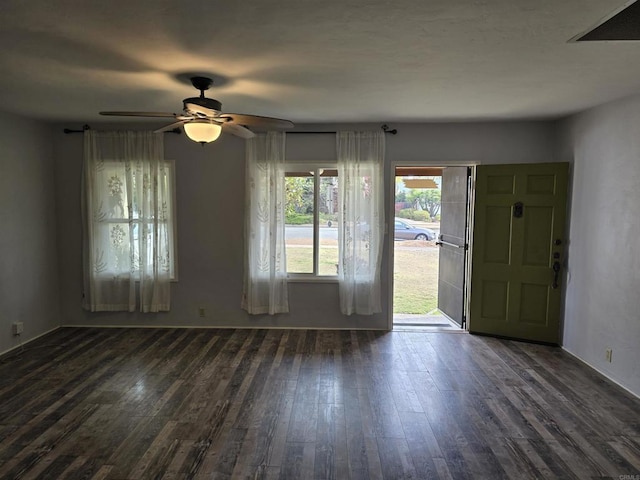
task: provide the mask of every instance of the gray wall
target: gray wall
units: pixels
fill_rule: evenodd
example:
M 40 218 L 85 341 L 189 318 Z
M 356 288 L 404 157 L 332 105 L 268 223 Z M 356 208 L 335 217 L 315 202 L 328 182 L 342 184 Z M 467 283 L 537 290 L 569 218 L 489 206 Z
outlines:
M 58 295 L 58 262 L 56 246 L 55 202 L 54 189 L 54 166 L 51 150 L 50 129 L 39 123 L 11 115 L 0 113 L 0 342 L 0 352 L 6 351 L 18 345 L 18 339 L 12 335 L 12 322 L 19 321 L 24 322 L 24 331 L 20 340 L 27 341 L 59 326 L 60 322 Z
M 290 315 L 252 317 L 239 308 L 242 279 L 244 181 L 244 141 L 229 136 L 202 148 L 181 136 L 167 135 L 166 156 L 176 160 L 179 281 L 172 285 L 172 311 L 166 314 L 90 313 L 80 309 L 82 289 L 80 242 L 80 182 L 82 155 L 82 135 L 63 135 L 61 125 L 51 130 L 36 122 L 0 114 L 0 243 L 0 352 L 15 346 L 10 323 L 25 321 L 25 341 L 60 325 L 149 325 L 271 327 L 387 328 L 390 289 L 387 240 L 383 268 L 383 313 L 372 317 L 345 317 L 340 314 L 336 283 L 290 284 L 291 311 Z M 640 123 L 640 95 L 599 107 L 561 122 L 394 125 L 401 133 L 387 137 L 387 203 L 390 207 L 392 164 L 515 163 L 563 160 L 573 162 L 563 347 L 635 393 L 640 395 L 640 321 L 640 267 L 638 206 L 640 202 L 640 138 L 637 127 Z M 287 158 L 291 161 L 334 160 L 335 154 L 334 136 L 289 135 L 287 142 Z M 378 125 L 312 125 L 309 129 L 374 128 Z M 613 348 L 613 363 L 605 362 L 605 348 Z M 207 317 L 198 317 L 198 307 L 205 307 Z
M 80 184 L 82 153 L 82 135 L 63 135 L 61 125 L 49 128 L 39 123 L 0 113 L 0 323 L 0 353 L 17 345 L 11 334 L 12 321 L 25 322 L 24 340 L 28 340 L 60 325 L 145 325 L 271 327 L 387 328 L 390 289 L 387 240 L 383 268 L 383 313 L 372 317 L 343 317 L 339 312 L 336 283 L 290 284 L 291 311 L 290 315 L 253 317 L 239 309 L 242 276 L 244 180 L 244 141 L 228 136 L 204 148 L 180 136 L 167 135 L 165 156 L 176 160 L 179 281 L 172 285 L 172 311 L 166 314 L 90 313 L 80 309 L 82 289 L 80 226 Z M 640 202 L 640 95 L 599 107 L 561 122 L 394 125 L 401 133 L 387 137 L 387 204 L 391 206 L 392 164 L 516 163 L 566 160 L 573 163 L 563 347 L 635 393 L 640 395 L 640 294 L 640 266 L 638 206 Z M 291 161 L 334 160 L 335 154 L 334 136 L 290 135 L 287 141 L 287 158 Z M 301 127 L 313 129 L 374 128 L 378 125 L 315 125 Z M 613 348 L 613 363 L 605 362 L 605 348 Z M 197 307 L 205 307 L 207 316 L 200 319 Z
M 636 394 L 640 395 L 640 136 L 640 96 L 634 96 L 590 110 L 559 123 L 560 144 L 559 149 L 561 159 L 573 162 L 573 188 L 571 199 L 567 283 L 565 303 L 564 348 Z M 606 348 L 613 348 L 612 363 L 605 361 Z
M 373 316 L 342 316 L 339 310 L 338 289 L 336 283 L 289 283 L 291 314 L 274 316 L 250 316 L 240 309 L 243 256 L 244 169 L 244 140 L 225 135 L 216 143 L 202 147 L 179 135 L 168 134 L 166 138 L 166 157 L 176 161 L 176 179 L 178 222 L 178 259 L 179 281 L 172 285 L 172 312 L 157 314 L 84 312 L 80 307 L 82 287 L 81 275 L 80 182 L 82 155 L 82 135 L 63 135 L 61 125 L 53 129 L 56 171 L 61 298 L 64 325 L 149 325 L 330 328 L 368 328 L 385 329 L 388 325 L 388 301 L 390 293 L 388 261 L 389 251 L 387 241 L 383 265 L 383 313 Z M 521 123 L 392 125 L 399 129 L 399 135 L 387 137 L 387 197 L 386 205 L 390 205 L 392 161 L 407 164 L 425 162 L 443 165 L 462 162 L 507 163 L 552 161 L 554 144 L 553 124 L 540 122 Z M 292 161 L 335 160 L 335 137 L 331 135 L 288 135 L 287 140 L 287 160 Z M 309 125 L 298 128 L 320 130 L 380 128 L 376 125 Z M 205 307 L 206 317 L 198 317 L 198 307 Z M 110 128 L 106 125 L 94 125 L 94 128 Z M 139 123 L 128 128 L 142 128 Z

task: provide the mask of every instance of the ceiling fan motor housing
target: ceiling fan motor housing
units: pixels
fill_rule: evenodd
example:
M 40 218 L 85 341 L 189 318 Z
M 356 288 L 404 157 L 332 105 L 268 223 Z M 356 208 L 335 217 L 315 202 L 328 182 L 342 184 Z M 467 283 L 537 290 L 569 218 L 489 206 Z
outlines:
M 183 103 L 185 112 L 198 116 L 204 115 L 208 117 L 212 116 L 216 116 L 221 112 L 222 104 L 217 100 L 208 98 L 196 97 L 183 99 Z

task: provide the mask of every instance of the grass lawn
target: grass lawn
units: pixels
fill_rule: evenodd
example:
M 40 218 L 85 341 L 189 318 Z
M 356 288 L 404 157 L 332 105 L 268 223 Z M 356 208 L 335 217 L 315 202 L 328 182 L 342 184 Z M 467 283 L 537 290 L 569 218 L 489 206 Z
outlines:
M 432 244 L 424 242 L 406 241 L 395 243 L 394 290 L 394 313 L 425 314 L 437 308 L 438 278 L 438 267 L 439 249 Z M 312 248 L 309 241 L 301 241 L 296 245 L 289 244 L 287 248 L 287 268 L 288 272 L 308 273 L 312 272 Z M 320 273 L 326 275 L 335 275 L 338 258 L 337 241 L 334 245 L 326 245 L 320 247 L 319 267 Z
M 438 248 L 434 246 L 427 246 L 415 248 L 402 246 L 402 242 L 395 242 L 394 264 L 394 313 L 425 314 L 437 308 L 439 252 Z
M 312 273 L 313 269 L 313 251 L 312 246 L 300 245 L 293 245 L 289 244 L 287 247 L 287 271 L 291 273 Z M 321 246 L 320 250 L 318 270 L 321 275 L 337 275 L 338 251 L 337 246 Z

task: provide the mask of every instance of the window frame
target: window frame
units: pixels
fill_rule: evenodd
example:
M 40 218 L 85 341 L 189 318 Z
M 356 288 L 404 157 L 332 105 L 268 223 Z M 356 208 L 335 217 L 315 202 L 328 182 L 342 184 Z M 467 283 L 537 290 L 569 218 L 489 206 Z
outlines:
M 287 173 L 306 171 L 313 172 L 313 226 L 312 259 L 313 271 L 310 273 L 287 272 L 287 281 L 293 283 L 338 283 L 338 274 L 330 275 L 320 275 L 318 271 L 320 250 L 320 234 L 319 230 L 320 226 L 319 217 L 320 213 L 318 208 L 320 201 L 320 181 L 321 175 L 320 170 L 335 170 L 339 182 L 337 170 L 337 161 L 331 161 L 321 162 L 316 161 L 304 163 L 286 163 L 284 171 L 285 179 L 287 178 Z M 340 246 L 338 243 L 338 260 L 340 253 Z M 285 245 L 286 243 L 286 222 L 285 224 Z
M 170 277 L 170 282 L 177 283 L 178 281 L 178 250 L 177 245 L 178 241 L 177 226 L 177 214 L 176 177 L 175 160 L 169 160 L 165 159 L 165 162 L 169 165 L 170 177 L 171 199 L 172 226 L 171 249 L 173 263 L 172 267 L 173 273 Z

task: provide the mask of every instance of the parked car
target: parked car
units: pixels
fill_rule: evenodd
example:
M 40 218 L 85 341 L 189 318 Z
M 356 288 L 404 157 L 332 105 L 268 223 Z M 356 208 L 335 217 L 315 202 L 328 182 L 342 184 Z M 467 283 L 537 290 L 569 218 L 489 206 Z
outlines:
M 397 239 L 434 240 L 436 239 L 436 233 L 432 229 L 416 227 L 402 220 L 395 219 L 395 231 L 394 238 Z

